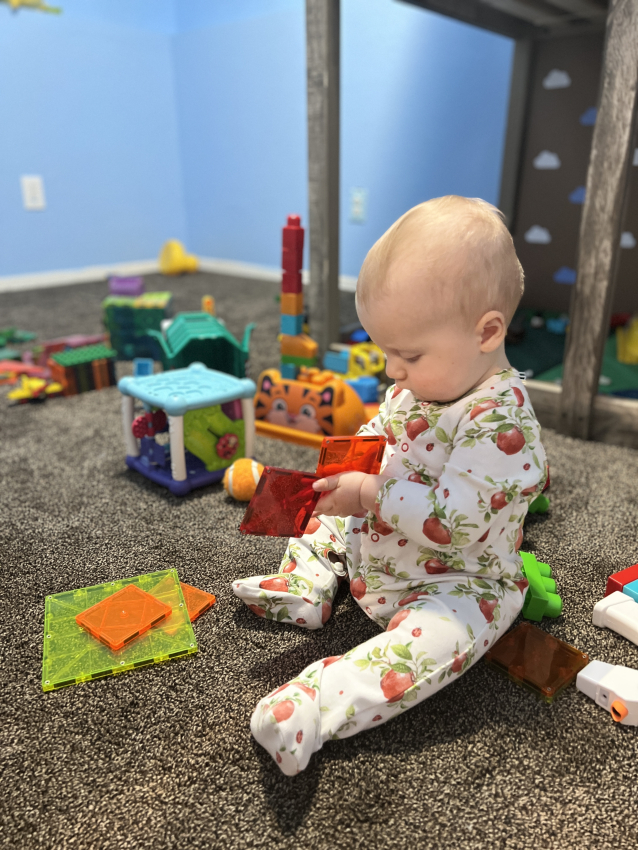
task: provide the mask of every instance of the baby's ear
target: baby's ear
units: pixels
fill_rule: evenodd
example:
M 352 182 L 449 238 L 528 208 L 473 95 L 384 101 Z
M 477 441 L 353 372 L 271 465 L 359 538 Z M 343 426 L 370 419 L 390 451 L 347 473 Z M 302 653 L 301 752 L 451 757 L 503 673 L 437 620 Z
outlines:
M 490 311 L 482 317 L 477 326 L 477 330 L 480 336 L 480 345 L 482 353 L 490 353 L 494 351 L 503 343 L 507 331 L 507 327 L 504 316 L 500 311 Z

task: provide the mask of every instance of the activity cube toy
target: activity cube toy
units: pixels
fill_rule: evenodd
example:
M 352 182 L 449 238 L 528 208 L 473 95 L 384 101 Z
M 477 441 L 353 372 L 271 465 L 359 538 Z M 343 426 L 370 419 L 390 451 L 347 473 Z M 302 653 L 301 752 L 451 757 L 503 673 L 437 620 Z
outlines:
M 530 623 L 521 623 L 495 643 L 485 654 L 485 660 L 505 674 L 513 681 L 531 691 L 550 705 L 558 694 L 574 680 L 579 672 L 589 663 L 588 655 L 534 626 Z
M 194 488 L 220 481 L 227 467 L 243 455 L 252 456 L 254 448 L 254 411 L 252 398 L 255 392 L 255 385 L 251 380 L 208 369 L 202 363 L 193 363 L 189 367 L 142 377 L 126 377 L 121 379 L 118 386 L 122 394 L 122 416 L 127 466 L 168 489 L 175 495 L 184 495 Z M 137 433 L 142 433 L 142 423 L 135 419 L 135 398 L 146 406 L 145 420 L 151 417 L 140 438 L 132 431 L 135 423 Z M 168 444 L 161 444 L 155 437 L 164 430 L 168 429 Z M 167 415 L 167 425 L 161 418 L 154 422 L 159 410 Z
M 161 360 L 161 351 L 156 340 L 149 335 L 149 331 L 160 331 L 162 322 L 172 316 L 172 292 L 147 292 L 138 297 L 108 296 L 102 303 L 103 321 L 110 338 L 110 345 L 116 350 L 118 360 L 130 360 L 137 357 L 149 357 L 155 360 Z
M 638 670 L 619 665 L 615 665 L 600 661 L 594 660 L 578 673 L 576 684 L 576 688 L 592 699 L 599 705 L 610 712 L 613 720 L 623 725 L 638 725 Z
M 522 612 L 523 617 L 529 620 L 540 622 L 544 616 L 555 618 L 562 613 L 562 600 L 556 592 L 556 583 L 551 577 L 551 567 L 547 564 L 538 562 L 532 553 L 520 552 L 523 563 L 523 572 L 529 583 L 524 602 Z
M 45 610 L 42 687 L 44 691 L 50 691 L 69 685 L 120 673 L 197 652 L 197 644 L 176 570 L 165 570 L 94 586 L 47 596 L 45 602 Z M 171 614 L 117 650 L 111 649 L 78 624 L 76 618 L 103 601 L 107 601 L 126 588 L 133 588 L 151 595 L 159 604 L 162 610 L 169 609 Z
M 52 379 L 60 384 L 64 395 L 69 396 L 92 390 L 98 390 L 115 385 L 115 363 L 116 351 L 103 344 L 97 344 L 67 350 L 56 353 L 51 356 L 47 363 L 50 369 Z

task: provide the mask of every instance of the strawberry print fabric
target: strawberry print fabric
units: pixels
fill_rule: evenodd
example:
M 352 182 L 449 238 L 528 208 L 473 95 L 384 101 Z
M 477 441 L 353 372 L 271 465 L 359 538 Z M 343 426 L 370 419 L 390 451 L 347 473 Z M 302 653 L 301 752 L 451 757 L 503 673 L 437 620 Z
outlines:
M 527 583 L 522 574 L 518 548 L 522 540 L 522 526 L 529 504 L 545 483 L 547 466 L 538 424 L 522 382 L 513 369 L 491 377 L 473 392 L 449 404 L 423 403 L 406 390 L 390 389 L 378 416 L 358 432 L 389 436 L 381 473 L 388 478 L 379 492 L 376 510 L 365 517 L 324 517 L 312 519 L 303 538 L 291 539 L 277 574 L 235 580 L 233 590 L 258 616 L 311 629 L 321 628 L 328 621 L 338 584 L 345 578 L 356 601 L 384 631 L 341 656 L 319 660 L 259 703 L 250 722 L 253 736 L 267 749 L 285 774 L 292 775 L 305 768 L 310 758 L 329 739 L 347 737 L 388 720 L 431 695 L 467 670 L 511 624 L 522 608 Z

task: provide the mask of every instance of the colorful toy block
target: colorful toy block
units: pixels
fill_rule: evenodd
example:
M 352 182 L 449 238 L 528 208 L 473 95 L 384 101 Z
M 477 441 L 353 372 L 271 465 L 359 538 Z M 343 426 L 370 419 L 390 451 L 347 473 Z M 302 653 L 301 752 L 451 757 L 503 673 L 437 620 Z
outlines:
M 115 363 L 116 351 L 103 344 L 97 344 L 59 352 L 52 355 L 48 362 L 51 373 L 52 379 L 62 385 L 64 395 L 69 396 L 92 390 L 99 390 L 115 385 L 116 381 L 115 372 Z
M 283 228 L 282 249 L 282 269 L 287 272 L 296 272 L 302 269 L 304 237 L 304 231 L 301 225 L 301 220 L 299 215 L 289 215 L 287 219 L 287 225 Z
M 282 335 L 292 336 L 301 335 L 303 331 L 304 317 L 302 314 L 294 315 L 290 315 L 282 313 L 280 319 L 280 326 Z
M 595 626 L 602 628 L 609 628 L 634 643 L 638 645 L 638 603 L 629 596 L 620 591 L 615 591 L 607 595 L 594 606 L 592 617 L 592 621 Z
M 280 369 L 281 373 L 281 377 L 285 379 L 292 380 L 296 379 L 298 374 L 298 366 L 292 363 L 282 362 Z
M 153 374 L 154 370 L 154 361 L 149 358 L 133 358 L 133 377 L 140 377 Z
M 313 358 L 308 358 L 281 354 L 281 361 L 282 365 L 287 364 L 293 365 L 299 367 L 313 368 L 316 364 L 316 360 Z
M 523 563 L 523 572 L 529 583 L 524 602 L 522 612 L 523 617 L 536 622 L 540 622 L 544 616 L 554 618 L 559 616 L 562 611 L 562 600 L 556 592 L 556 583 L 551 577 L 551 569 L 549 565 L 537 561 L 534 555 L 530 553 L 520 552 Z
M 617 591 L 622 592 L 625 585 L 638 580 L 638 564 L 637 564 L 608 576 L 605 593 L 605 597 Z
M 547 633 L 530 623 L 523 623 L 507 633 L 490 648 L 485 655 L 485 661 L 504 673 L 514 682 L 533 692 L 546 703 L 551 704 L 560 692 L 569 685 L 589 662 L 588 655 Z
M 576 684 L 577 689 L 595 701 L 595 703 L 611 713 L 613 720 L 623 725 L 638 726 L 638 670 L 620 665 L 615 665 L 600 661 L 594 660 L 578 673 Z
M 303 358 L 307 360 L 316 359 L 318 351 L 318 343 L 306 334 L 301 334 L 296 336 L 283 335 L 281 341 L 281 354 L 287 356 Z
M 109 288 L 109 294 L 115 296 L 137 297 L 143 294 L 145 286 L 143 277 L 139 276 L 129 277 L 123 277 L 113 276 L 108 278 Z
M 303 314 L 303 294 L 301 291 L 297 292 L 288 292 L 284 291 L 281 295 L 281 313 L 288 315 L 299 315 Z
M 379 379 L 373 376 L 361 376 L 355 379 L 346 379 L 346 383 L 354 389 L 365 404 L 369 403 L 374 405 L 378 400 L 378 395 Z
M 329 350 L 325 352 L 323 359 L 323 368 L 337 373 L 342 375 L 346 375 L 348 371 L 350 357 L 349 350 L 344 349 L 339 351 Z

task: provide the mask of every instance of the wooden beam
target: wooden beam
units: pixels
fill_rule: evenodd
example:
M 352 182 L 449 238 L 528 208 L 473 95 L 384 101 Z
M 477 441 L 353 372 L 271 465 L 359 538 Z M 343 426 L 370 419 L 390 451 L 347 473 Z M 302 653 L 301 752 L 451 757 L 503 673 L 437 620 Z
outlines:
M 340 0 L 306 0 L 308 148 L 310 280 L 308 298 L 311 332 L 319 345 L 320 353 L 325 352 L 331 343 L 339 340 L 339 135 Z
M 620 247 L 621 220 L 628 179 L 628 166 L 633 147 L 638 85 L 638 0 L 614 0 L 610 8 L 603 61 L 600 103 L 593 136 L 579 240 L 577 280 L 572 294 L 571 319 L 564 365 L 563 387 L 561 395 L 559 431 L 583 439 L 590 437 L 592 406 L 596 397 L 604 346 L 608 331 L 612 298 Z
M 566 15 L 557 10 L 552 13 L 544 3 L 538 3 L 533 0 L 481 0 L 486 5 L 490 6 L 500 11 L 530 23 L 537 27 L 550 27 L 563 24 L 566 19 Z
M 533 38 L 544 31 L 530 23 L 486 5 L 480 0 L 399 0 L 425 9 L 495 33 L 515 39 Z
M 594 400 L 591 417 L 590 438 L 600 442 L 638 449 L 638 401 L 614 397 L 609 395 L 597 395 Z M 560 422 L 561 387 L 553 383 L 531 380 L 527 380 L 525 384 L 537 417 L 542 427 L 558 430 Z
M 547 0 L 551 5 L 580 18 L 595 20 L 605 20 L 608 11 L 605 6 L 591 0 Z
M 511 74 L 507 124 L 505 138 L 499 198 L 499 208 L 505 216 L 510 231 L 514 231 L 517 197 L 521 167 L 522 149 L 528 109 L 530 82 L 534 48 L 534 43 L 530 38 L 516 41 Z

